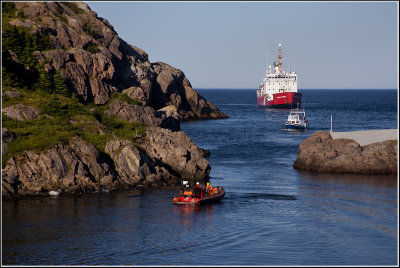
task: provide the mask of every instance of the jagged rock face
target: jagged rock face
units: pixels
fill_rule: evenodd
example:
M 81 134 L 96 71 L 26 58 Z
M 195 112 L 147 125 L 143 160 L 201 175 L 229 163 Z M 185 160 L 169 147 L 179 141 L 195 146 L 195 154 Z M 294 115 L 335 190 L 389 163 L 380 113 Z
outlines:
M 117 116 L 118 118 L 132 122 L 141 122 L 149 126 L 158 126 L 169 129 L 173 131 L 180 131 L 180 124 L 176 115 L 174 114 L 163 112 L 159 112 L 155 113 L 154 109 L 149 106 L 132 105 L 125 102 L 119 101 L 114 101 L 105 112 L 106 116 L 107 115 Z
M 60 189 L 67 193 L 92 192 L 99 191 L 101 187 L 110 188 L 115 175 L 112 167 L 94 146 L 80 139 L 75 139 L 67 145 L 58 145 L 44 153 L 35 153 L 31 151 L 27 151 L 24 155 L 14 158 L 10 158 L 2 173 L 2 191 L 3 197 L 7 197 L 17 195 L 34 195 Z
M 292 167 L 297 169 L 321 172 L 344 173 L 384 174 L 397 174 L 397 141 L 390 141 L 380 142 L 364 146 L 361 146 L 353 140 L 349 139 L 335 139 L 334 141 L 328 132 L 320 131 L 314 133 L 300 144 L 297 158 Z
M 160 125 L 162 120 L 158 118 L 153 114 L 155 113 L 154 109 L 148 106 L 142 106 L 129 104 L 125 102 L 119 101 L 114 101 L 105 112 L 106 115 L 114 115 L 121 119 L 126 120 L 132 122 L 136 122 L 138 121 L 150 125 Z
M 173 146 L 186 142 L 185 147 L 175 151 L 164 145 L 152 148 L 153 155 L 149 156 L 148 152 L 140 150 L 129 141 L 123 140 L 112 140 L 107 143 L 105 150 L 110 157 L 101 153 L 92 145 L 79 138 L 75 138 L 67 145 L 58 145 L 42 153 L 27 151 L 24 155 L 9 159 L 7 164 L 2 173 L 2 195 L 4 199 L 16 196 L 47 194 L 51 191 L 56 191 L 60 190 L 64 193 L 76 194 L 90 192 L 99 192 L 103 189 L 109 189 L 131 188 L 139 186 L 162 186 L 178 184 L 181 178 L 193 178 L 199 181 L 204 181 L 210 171 L 207 161 L 203 158 L 204 152 L 190 141 L 183 132 L 171 132 L 163 128 L 167 135 L 175 136 L 173 140 L 168 137 L 164 137 L 159 141 Z M 153 129 L 152 142 L 156 135 L 160 135 L 159 130 Z M 2 136 L 9 136 L 6 129 Z M 181 140 L 186 138 L 185 142 Z
M 181 119 L 197 119 L 226 118 L 227 116 L 214 105 L 208 102 L 194 91 L 183 72 L 164 63 L 150 63 L 147 54 L 141 49 L 131 45 L 120 39 L 114 29 L 106 19 L 101 18 L 84 3 L 76 2 L 77 10 L 73 10 L 63 2 L 15 2 L 16 8 L 24 13 L 26 18 L 16 18 L 9 22 L 13 25 L 27 27 L 35 34 L 45 32 L 51 36 L 51 43 L 53 50 L 34 53 L 41 63 L 45 64 L 47 70 L 59 71 L 71 90 L 75 92 L 82 100 L 99 104 L 106 104 L 110 98 L 110 93 L 126 91 L 130 97 L 138 99 L 141 104 L 151 106 L 156 110 L 171 104 L 177 108 Z M 89 46 L 95 46 L 97 51 L 90 50 Z
M 167 181 L 172 181 L 172 185 L 178 183 L 177 178 L 170 174 L 165 168 L 158 165 L 143 151 L 142 151 L 137 148 L 129 141 L 114 140 L 107 143 L 106 147 L 106 151 L 112 158 L 115 164 L 115 169 L 118 175 L 118 180 L 127 185 L 131 184 L 132 180 L 136 184 L 142 183 L 147 186 L 149 185 L 154 186 L 166 185 Z
M 160 127 L 169 129 L 172 131 L 180 131 L 180 128 L 179 115 L 175 106 L 171 105 L 170 105 L 156 111 L 155 115 L 162 120 Z
M 157 82 L 155 85 L 152 98 L 150 101 L 151 105 L 157 109 L 171 105 L 175 106 L 181 120 L 192 119 L 207 119 L 226 118 L 227 116 L 223 113 L 214 105 L 206 100 L 194 90 L 182 71 L 174 68 L 165 63 L 159 62 L 152 64 L 152 66 L 157 75 Z
M 128 88 L 123 90 L 122 92 L 123 94 L 127 94 L 130 98 L 138 100 L 138 102 L 142 105 L 147 105 L 148 103 L 149 96 L 149 92 L 145 92 L 141 87 L 133 87 L 135 86 Z
M 149 127 L 146 132 L 146 140 L 141 144 L 151 158 L 164 164 L 172 168 L 173 171 L 179 174 L 186 179 L 193 179 L 197 181 L 207 181 L 211 169 L 207 161 L 204 157 L 209 154 L 209 152 L 196 146 L 186 134 L 181 131 L 177 132 L 173 132 L 167 129 L 155 127 Z

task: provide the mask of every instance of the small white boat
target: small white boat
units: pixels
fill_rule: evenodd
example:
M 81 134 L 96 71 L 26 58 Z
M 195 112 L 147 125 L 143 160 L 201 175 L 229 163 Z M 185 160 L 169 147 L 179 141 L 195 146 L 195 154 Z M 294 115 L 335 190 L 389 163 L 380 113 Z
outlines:
M 284 127 L 288 130 L 305 130 L 307 127 L 307 122 L 305 113 L 304 109 L 299 109 L 297 106 L 297 109 L 292 109 L 289 115 Z
M 59 194 L 63 191 L 59 189 L 58 191 L 53 191 L 53 190 L 48 192 L 49 195 L 52 196 L 56 196 L 61 195 Z

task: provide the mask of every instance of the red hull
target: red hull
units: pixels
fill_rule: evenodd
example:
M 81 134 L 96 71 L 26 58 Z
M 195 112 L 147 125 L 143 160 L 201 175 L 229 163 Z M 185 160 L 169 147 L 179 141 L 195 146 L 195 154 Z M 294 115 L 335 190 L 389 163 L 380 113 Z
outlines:
M 258 105 L 271 108 L 289 108 L 296 107 L 297 103 L 301 104 L 301 100 L 302 94 L 297 92 L 286 92 L 282 93 L 279 93 L 273 94 L 273 98 L 270 102 L 266 97 L 262 96 L 257 96 L 257 101 Z

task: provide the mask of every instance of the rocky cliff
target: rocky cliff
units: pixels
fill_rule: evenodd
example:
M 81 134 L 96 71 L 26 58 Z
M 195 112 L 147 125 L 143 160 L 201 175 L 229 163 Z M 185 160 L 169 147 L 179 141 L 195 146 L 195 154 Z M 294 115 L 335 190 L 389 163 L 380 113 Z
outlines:
M 2 198 L 26 195 L 46 194 L 51 191 L 58 190 L 68 193 L 96 192 L 104 190 L 139 187 L 175 185 L 184 179 L 207 180 L 211 169 L 205 157 L 210 153 L 196 146 L 186 134 L 180 131 L 179 122 L 183 120 L 227 118 L 215 105 L 206 100 L 194 90 L 182 71 L 162 62 L 151 63 L 143 50 L 123 41 L 106 19 L 101 18 L 83 2 L 13 2 L 3 6 L 3 30 L 2 34 L 4 66 L 3 70 L 2 151 L 3 160 L 2 179 Z
M 364 146 L 360 146 L 356 141 L 349 139 L 332 139 L 329 132 L 319 131 L 312 134 L 300 144 L 297 158 L 293 165 L 294 168 L 304 170 L 319 172 L 346 173 L 379 174 L 397 174 L 398 144 L 398 140 L 390 140 L 371 144 Z
M 96 12 L 92 11 L 87 4 L 79 2 L 74 3 L 58 2 L 15 2 L 15 11 L 16 17 L 9 20 L 8 24 L 27 28 L 34 36 L 48 36 L 49 47 L 44 51 L 34 51 L 35 56 L 48 72 L 54 72 L 59 71 L 71 91 L 75 92 L 83 101 L 104 104 L 110 101 L 110 93 L 125 91 L 132 98 L 137 99 L 144 105 L 148 105 L 157 110 L 169 105 L 174 105 L 181 119 L 198 119 L 223 118 L 227 117 L 214 105 L 207 101 L 194 90 L 182 71 L 162 62 L 153 63 L 149 62 L 147 54 L 141 49 L 132 45 L 128 44 L 119 37 L 114 29 L 106 19 L 98 17 Z M 18 54 L 13 60 L 18 61 Z

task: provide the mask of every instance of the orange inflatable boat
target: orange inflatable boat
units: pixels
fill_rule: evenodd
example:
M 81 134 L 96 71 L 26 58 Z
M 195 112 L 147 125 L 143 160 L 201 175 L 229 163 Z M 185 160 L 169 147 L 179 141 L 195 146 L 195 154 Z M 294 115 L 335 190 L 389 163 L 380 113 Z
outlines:
M 195 196 L 193 192 L 194 191 L 186 190 L 187 191 L 181 190 L 181 195 L 173 198 L 173 203 L 180 204 L 208 204 L 221 201 L 221 199 L 225 196 L 225 192 L 223 188 L 218 186 L 212 189 L 212 191 L 202 191 L 199 196 Z

